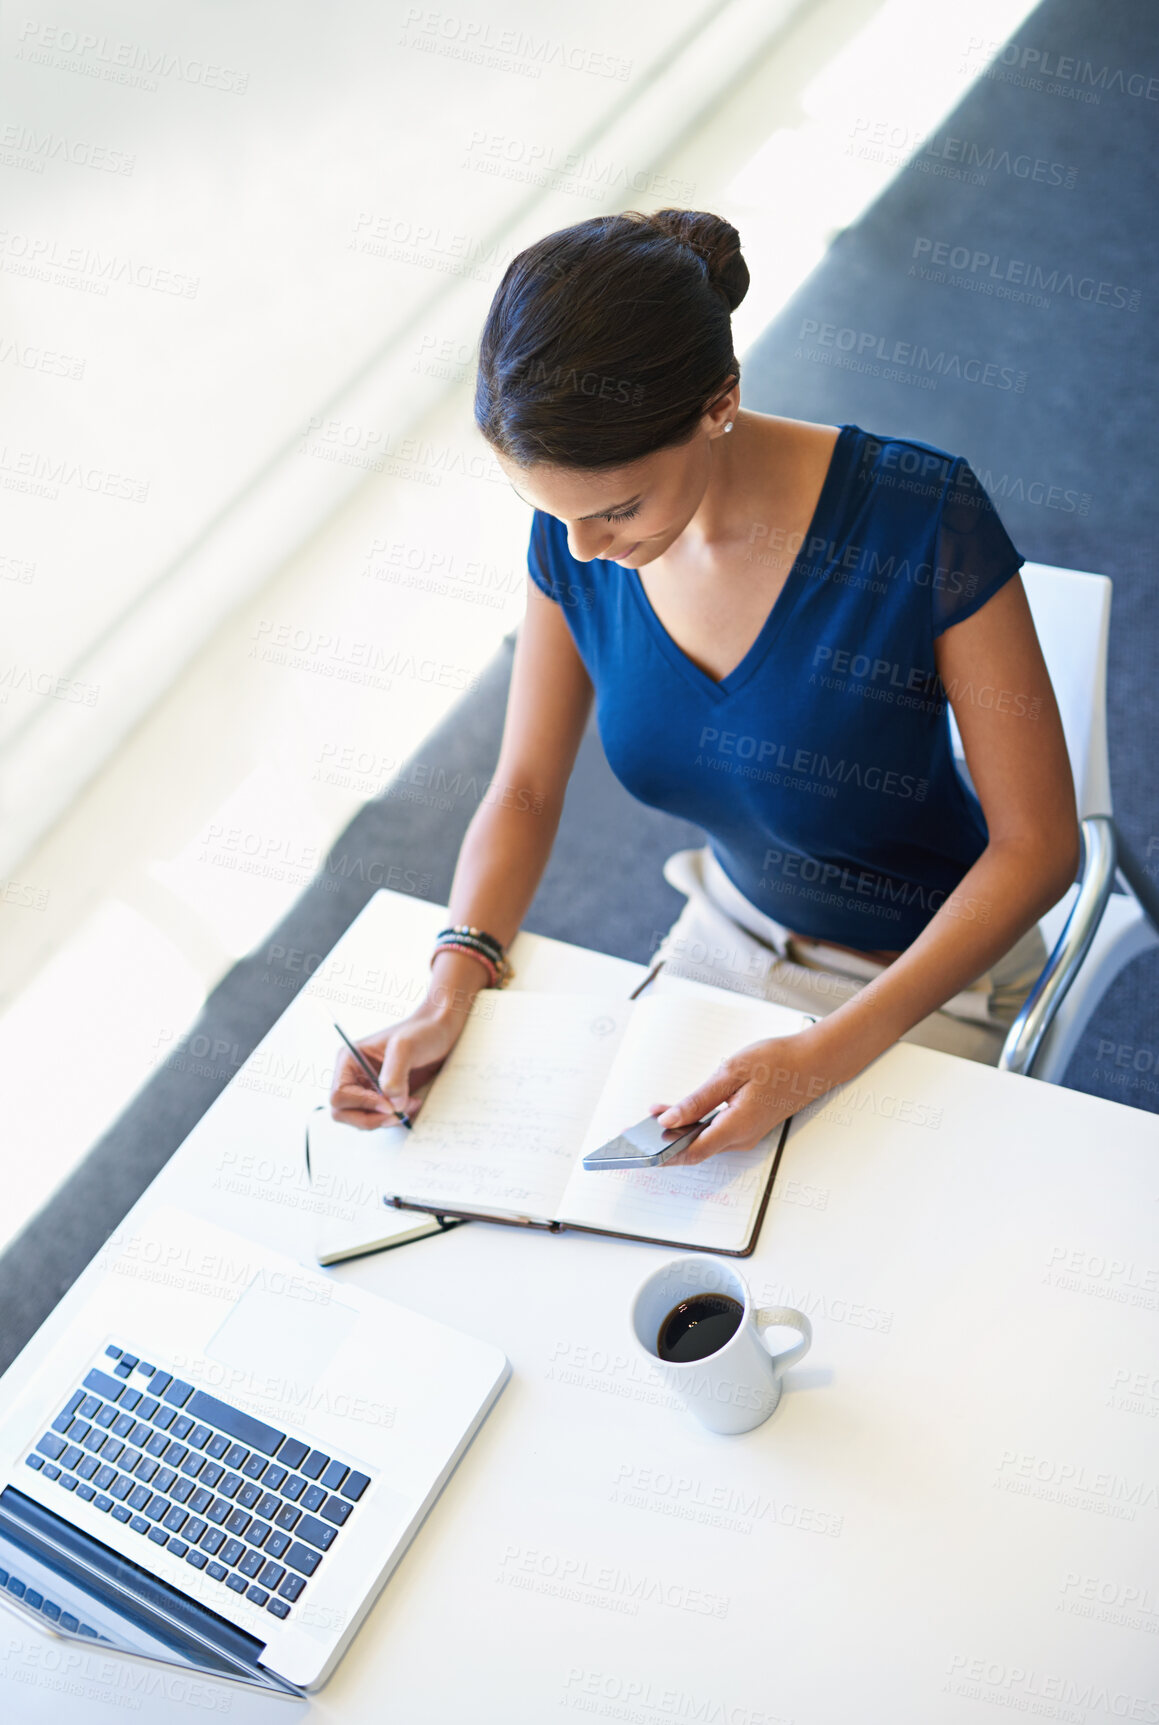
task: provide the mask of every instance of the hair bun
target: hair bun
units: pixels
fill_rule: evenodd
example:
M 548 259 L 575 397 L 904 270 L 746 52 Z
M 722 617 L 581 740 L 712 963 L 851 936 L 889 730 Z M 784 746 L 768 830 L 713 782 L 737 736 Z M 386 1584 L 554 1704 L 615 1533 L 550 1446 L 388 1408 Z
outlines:
M 647 219 L 652 227 L 688 246 L 704 263 L 710 283 L 724 295 L 730 312 L 734 311 L 746 295 L 751 279 L 742 254 L 739 233 L 731 224 L 713 213 L 671 208 L 653 212 Z

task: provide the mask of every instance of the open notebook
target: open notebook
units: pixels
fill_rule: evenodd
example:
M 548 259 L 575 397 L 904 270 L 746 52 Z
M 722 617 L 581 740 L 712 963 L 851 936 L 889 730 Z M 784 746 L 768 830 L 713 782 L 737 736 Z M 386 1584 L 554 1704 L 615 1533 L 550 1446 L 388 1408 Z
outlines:
M 762 1001 L 647 994 L 634 1001 L 600 995 L 488 990 L 489 1013 L 471 1017 L 424 1099 L 411 1131 L 397 1125 L 362 1134 L 386 1203 L 409 1211 L 550 1228 L 574 1228 L 699 1250 L 744 1256 L 753 1251 L 788 1124 L 780 1124 L 752 1151 L 722 1153 L 699 1165 L 588 1172 L 580 1166 L 584 1155 L 645 1115 L 654 1101 L 675 1101 L 709 1076 L 720 1059 L 756 1040 L 785 1033 L 785 1012 Z M 329 1123 L 329 1130 L 353 1136 L 358 1130 Z

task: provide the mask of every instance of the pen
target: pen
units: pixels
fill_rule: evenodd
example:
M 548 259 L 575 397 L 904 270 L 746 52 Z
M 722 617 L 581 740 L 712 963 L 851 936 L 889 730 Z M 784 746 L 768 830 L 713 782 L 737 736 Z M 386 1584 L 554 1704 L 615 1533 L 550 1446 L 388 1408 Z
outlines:
M 384 1099 L 389 1100 L 382 1088 L 378 1077 L 360 1051 L 337 1023 L 333 1026 L 349 1050 Z M 395 1109 L 396 1116 L 408 1130 L 413 1130 L 413 1124 L 409 1117 L 401 1110 Z

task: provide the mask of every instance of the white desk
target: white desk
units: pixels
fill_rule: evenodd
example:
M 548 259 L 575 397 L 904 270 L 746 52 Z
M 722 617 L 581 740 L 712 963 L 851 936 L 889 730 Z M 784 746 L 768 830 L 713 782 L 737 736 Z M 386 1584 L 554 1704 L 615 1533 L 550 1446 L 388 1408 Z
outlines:
M 554 1236 L 474 1224 L 330 1272 L 497 1341 L 512 1360 L 513 1378 L 325 1690 L 299 1704 L 76 1651 L 0 1614 L 0 1715 L 13 1722 L 122 1720 L 132 1711 L 155 1725 L 217 1713 L 256 1724 L 292 1716 L 364 1725 L 534 1725 L 575 1716 L 648 1725 L 953 1725 L 1022 1714 L 1072 1721 L 1159 1720 L 1159 1349 L 1159 1131 L 1153 1115 L 902 1045 L 791 1132 L 756 1254 L 740 1265 L 760 1300 L 805 1306 L 816 1336 L 771 1421 L 741 1438 L 710 1435 L 668 1402 L 634 1351 L 626 1317 L 632 1289 L 666 1250 L 566 1233 Z M 168 1198 L 311 1263 L 314 1219 L 301 1171 L 303 1114 L 329 1091 L 335 1014 L 357 1036 L 406 1011 L 445 909 L 384 891 L 372 901 L 140 1201 Z M 518 986 L 630 990 L 644 967 L 523 936 L 513 950 Z M 85 1273 L 4 1378 L 5 1395 L 86 1293 Z M 270 968 L 290 975 L 308 959 L 281 954 Z

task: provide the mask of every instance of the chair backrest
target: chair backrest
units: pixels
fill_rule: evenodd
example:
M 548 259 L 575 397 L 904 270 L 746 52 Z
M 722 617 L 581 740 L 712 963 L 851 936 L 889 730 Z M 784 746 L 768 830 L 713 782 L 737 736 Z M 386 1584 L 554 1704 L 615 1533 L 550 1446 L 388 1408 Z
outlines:
M 1020 572 L 1059 708 L 1074 777 L 1079 818 L 1112 814 L 1106 722 L 1106 676 L 1112 584 L 1108 577 L 1027 562 Z M 955 757 L 964 759 L 960 735 L 951 708 L 950 725 Z

